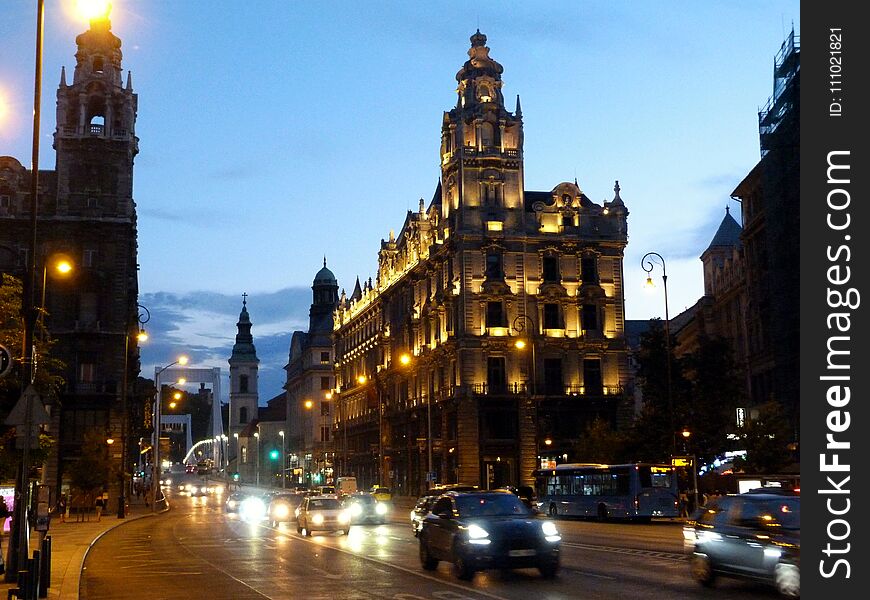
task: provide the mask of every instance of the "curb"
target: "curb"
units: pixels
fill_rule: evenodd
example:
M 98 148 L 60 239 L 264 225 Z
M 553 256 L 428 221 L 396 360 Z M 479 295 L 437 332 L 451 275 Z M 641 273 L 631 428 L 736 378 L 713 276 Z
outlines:
M 98 534 L 88 545 L 84 552 L 78 569 L 79 573 L 78 580 L 76 587 L 76 598 L 80 597 L 81 582 L 85 561 L 92 547 L 105 535 L 109 532 L 132 521 L 156 516 L 168 512 L 170 509 L 168 502 L 166 502 L 166 507 L 158 512 L 152 512 L 120 520 L 110 527 Z

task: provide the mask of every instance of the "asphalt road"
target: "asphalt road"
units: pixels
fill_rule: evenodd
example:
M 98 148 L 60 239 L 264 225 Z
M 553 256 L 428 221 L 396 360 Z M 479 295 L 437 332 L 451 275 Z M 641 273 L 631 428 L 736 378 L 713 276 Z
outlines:
M 297 534 L 294 525 L 281 524 L 278 528 L 241 522 L 236 516 L 225 514 L 221 503 L 212 498 L 198 499 L 175 497 L 170 512 L 154 518 L 136 520 L 110 531 L 95 544 L 87 557 L 81 583 L 82 600 L 173 599 L 319 599 L 468 600 L 488 599 L 520 600 L 549 600 L 575 598 L 630 599 L 715 598 L 777 598 L 776 594 L 765 586 L 721 578 L 714 589 L 701 588 L 690 579 L 682 548 L 682 533 L 678 523 L 622 524 L 569 521 L 557 522 L 563 536 L 561 572 L 555 580 L 543 580 L 535 570 L 478 573 L 470 584 L 457 580 L 443 562 L 435 573 L 421 570 L 416 543 L 403 510 L 384 526 L 353 526 L 348 536 L 333 534 L 305 538 Z

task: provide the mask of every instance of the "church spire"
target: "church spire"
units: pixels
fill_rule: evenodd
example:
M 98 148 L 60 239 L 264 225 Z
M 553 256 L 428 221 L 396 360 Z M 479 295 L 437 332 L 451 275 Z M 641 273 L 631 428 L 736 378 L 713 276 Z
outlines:
M 252 362 L 259 362 L 253 342 L 253 337 L 251 331 L 252 325 L 246 305 L 247 293 L 242 293 L 243 303 L 237 324 L 237 332 L 232 352 L 231 360 L 242 360 Z

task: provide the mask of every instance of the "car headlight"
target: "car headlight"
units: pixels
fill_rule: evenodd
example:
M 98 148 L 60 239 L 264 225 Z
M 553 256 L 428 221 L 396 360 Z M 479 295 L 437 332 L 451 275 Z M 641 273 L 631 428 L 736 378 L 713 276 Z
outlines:
M 200 492 L 202 493 L 206 493 L 208 492 L 208 488 L 204 486 L 200 488 Z
M 193 486 L 190 484 L 188 484 L 185 486 L 187 491 L 191 491 L 193 490 Z
M 351 514 L 347 511 L 343 511 L 339 513 L 338 518 L 339 523 L 346 524 L 350 522 L 351 518 Z
M 247 498 L 240 504 L 240 512 L 243 519 L 250 521 L 257 521 L 262 519 L 265 514 L 266 510 L 265 504 L 258 498 Z
M 561 537 L 555 525 L 552 521 L 543 521 L 541 525 L 542 531 L 545 537 L 548 542 L 557 542 L 561 540 Z
M 165 480 L 165 484 L 167 485 L 171 485 L 172 481 L 170 478 L 168 478 Z
M 238 503 L 234 500 L 230 500 L 227 502 L 227 506 L 230 508 L 235 508 L 237 504 Z
M 315 513 L 312 517 L 312 521 L 315 525 L 319 525 L 323 523 L 324 519 L 323 515 L 319 513 Z
M 280 504 L 275 506 L 273 510 L 273 516 L 280 518 L 286 518 L 289 514 L 289 507 L 285 504 Z
M 385 515 L 388 511 L 388 507 L 383 503 L 377 503 L 375 507 L 375 512 L 379 515 Z
M 416 519 L 416 512 L 412 510 L 410 513 L 410 517 L 411 521 L 415 521 Z
M 353 516 L 359 516 L 363 513 L 362 508 L 360 504 L 356 503 L 355 503 L 350 506 L 350 511 Z
M 470 524 L 467 530 L 467 535 L 471 544 L 486 545 L 490 544 L 489 534 L 485 529 L 475 524 Z
M 219 495 L 222 495 L 224 492 L 224 487 L 221 485 L 219 485 L 214 488 L 214 492 Z

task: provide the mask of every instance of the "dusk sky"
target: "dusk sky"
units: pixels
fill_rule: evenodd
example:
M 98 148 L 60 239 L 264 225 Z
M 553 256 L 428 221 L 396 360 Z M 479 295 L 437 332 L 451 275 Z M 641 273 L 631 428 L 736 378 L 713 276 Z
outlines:
M 406 211 L 431 200 L 439 175 L 440 128 L 443 112 L 456 104 L 456 79 L 476 28 L 487 35 L 492 57 L 503 65 L 504 96 L 511 111 L 518 93 L 522 100 L 526 189 L 544 191 L 576 178 L 583 192 L 597 203 L 612 199 L 615 179 L 628 210 L 629 241 L 624 260 L 626 313 L 629 320 L 664 316 L 660 269 L 653 273 L 659 289 L 646 293 L 639 259 L 651 250 L 666 258 L 670 317 L 693 305 L 703 293 L 700 257 L 729 207 L 739 222 L 740 206 L 729 195 L 759 159 L 757 112 L 771 94 L 773 59 L 791 28 L 800 33 L 798 0 L 728 2 L 552 2 L 544 4 L 496 2 L 316 2 L 193 0 L 114 0 L 111 16 L 113 32 L 122 39 L 124 78 L 130 69 L 139 104 L 137 127 L 140 152 L 135 161 L 134 192 L 138 215 L 140 303 L 150 309 L 150 340 L 142 350 L 142 376 L 153 377 L 154 366 L 170 364 L 181 351 L 191 355 L 194 366 L 220 367 L 226 376 L 242 295 L 246 291 L 260 363 L 260 404 L 281 392 L 292 330 L 307 328 L 311 282 L 325 255 L 341 286 L 351 292 L 355 278 L 375 277 L 379 240 L 400 228 Z M 36 0 L 4 0 L 0 5 L 0 153 L 30 165 Z M 88 27 L 71 13 L 74 0 L 46 0 L 40 169 L 54 169 L 55 95 L 62 65 L 73 75 L 76 36 Z

